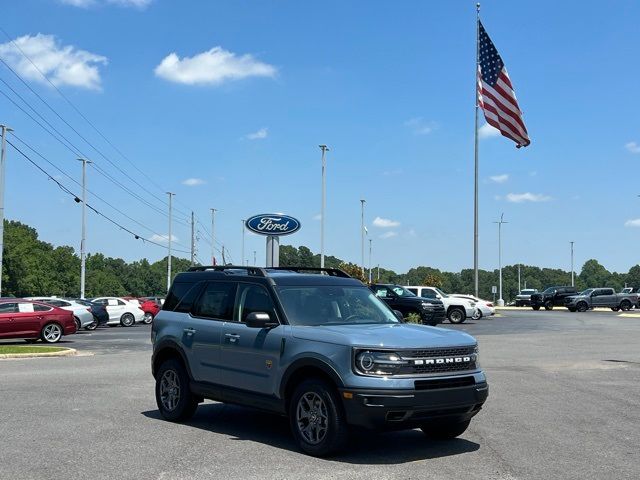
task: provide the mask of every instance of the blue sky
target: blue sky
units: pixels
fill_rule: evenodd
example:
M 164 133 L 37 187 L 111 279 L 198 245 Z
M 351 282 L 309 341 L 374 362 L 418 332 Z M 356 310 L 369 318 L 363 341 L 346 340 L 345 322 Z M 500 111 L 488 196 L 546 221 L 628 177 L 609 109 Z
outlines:
M 282 241 L 319 251 L 320 143 L 329 145 L 326 253 L 360 262 L 360 198 L 367 199 L 365 217 L 373 248 L 373 262 L 400 272 L 421 264 L 453 271 L 472 266 L 475 3 L 464 1 L 230 1 L 202 2 L 155 0 L 25 0 L 5 4 L 0 24 L 59 89 L 137 166 L 137 170 L 105 142 L 16 51 L 0 32 L 0 55 L 66 120 L 123 171 L 117 170 L 50 112 L 1 64 L 0 76 L 107 173 L 163 211 L 166 191 L 173 191 L 182 221 L 192 209 L 205 227 L 197 226 L 203 237 L 210 228 L 210 207 L 217 208 L 216 235 L 239 263 L 243 218 L 262 212 L 284 212 L 301 220 L 302 230 Z M 640 4 L 629 0 L 609 3 L 484 1 L 481 18 L 509 70 L 531 138 L 532 146 L 518 150 L 506 138 L 489 136 L 480 142 L 480 267 L 490 269 L 497 267 L 497 220 L 503 211 L 509 224 L 503 227 L 503 261 L 569 269 L 569 241 L 575 241 L 576 265 L 595 257 L 611 270 L 626 271 L 637 262 L 640 233 L 640 139 L 637 47 L 640 43 Z M 5 215 L 36 227 L 45 241 L 79 247 L 80 206 L 10 149 L 7 170 Z M 137 224 L 90 196 L 88 200 L 106 214 L 147 239 L 168 234 L 167 217 L 123 191 L 89 167 L 88 188 L 132 217 Z M 81 167 L 72 154 L 0 95 L 0 120 L 14 128 L 17 135 L 78 180 Z M 89 214 L 88 249 L 127 259 L 163 257 L 166 250 L 134 239 L 102 219 Z M 246 235 L 246 259 L 264 262 L 264 238 Z M 184 222 L 173 227 L 179 249 L 188 249 L 190 229 Z M 198 243 L 198 258 L 209 260 L 211 248 L 203 238 Z M 60 181 L 78 191 L 65 177 Z

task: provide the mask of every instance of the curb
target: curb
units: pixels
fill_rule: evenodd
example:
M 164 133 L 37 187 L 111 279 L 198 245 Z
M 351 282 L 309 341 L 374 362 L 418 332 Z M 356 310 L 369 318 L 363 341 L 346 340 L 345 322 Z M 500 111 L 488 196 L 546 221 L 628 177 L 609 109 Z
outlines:
M 70 348 L 64 348 L 66 349 L 58 352 L 28 353 L 0 354 L 0 359 L 23 358 L 51 357 L 57 357 L 72 356 L 77 354 L 76 349 Z

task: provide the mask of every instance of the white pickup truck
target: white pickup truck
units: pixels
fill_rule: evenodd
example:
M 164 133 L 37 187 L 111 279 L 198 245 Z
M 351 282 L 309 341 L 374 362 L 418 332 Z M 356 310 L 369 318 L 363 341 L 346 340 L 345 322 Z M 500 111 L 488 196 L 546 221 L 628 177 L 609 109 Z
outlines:
M 405 288 L 418 296 L 425 298 L 435 298 L 442 301 L 446 311 L 446 316 L 451 323 L 463 323 L 468 317 L 473 318 L 476 311 L 476 306 L 475 302 L 469 300 L 451 296 L 445 293 L 437 287 L 421 286 L 407 286 Z

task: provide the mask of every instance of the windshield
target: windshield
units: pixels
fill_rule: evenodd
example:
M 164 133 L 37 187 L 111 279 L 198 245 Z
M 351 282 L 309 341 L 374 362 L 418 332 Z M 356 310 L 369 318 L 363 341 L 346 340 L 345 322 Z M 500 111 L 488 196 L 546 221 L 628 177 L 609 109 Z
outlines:
M 544 294 L 550 294 L 555 293 L 556 289 L 553 287 L 548 287 L 550 288 L 545 289 L 543 293 Z
M 522 295 L 530 295 L 537 292 L 536 291 L 535 289 L 523 289 L 521 292 Z
M 587 289 L 579 293 L 579 295 L 583 296 L 587 296 L 591 295 L 591 293 L 595 290 L 591 288 L 592 289 Z
M 378 299 L 370 289 L 365 287 L 341 286 L 282 286 L 277 288 L 280 299 L 290 324 L 301 326 L 338 325 L 367 324 L 392 324 L 400 322 L 393 312 L 385 303 Z
M 444 298 L 445 297 L 449 297 L 449 295 L 445 293 L 441 290 L 439 288 L 435 287 L 434 290 Z
M 393 292 L 397 294 L 398 296 L 403 297 L 416 297 L 416 295 L 412 292 L 399 285 L 396 285 L 392 287 Z

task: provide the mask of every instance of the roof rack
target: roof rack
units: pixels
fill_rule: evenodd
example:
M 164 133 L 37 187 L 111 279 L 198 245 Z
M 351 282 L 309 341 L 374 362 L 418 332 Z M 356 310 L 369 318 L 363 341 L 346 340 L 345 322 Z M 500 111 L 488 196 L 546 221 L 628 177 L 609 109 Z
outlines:
M 306 272 L 320 272 L 326 274 L 330 276 L 346 278 L 350 278 L 352 277 L 342 270 L 337 268 L 306 267 L 268 267 L 266 270 L 292 271 L 297 273 Z
M 247 272 L 247 275 L 266 277 L 267 273 L 264 268 L 257 267 L 243 266 L 223 265 L 225 266 L 217 265 L 213 265 L 211 266 L 195 266 L 188 269 L 189 272 L 200 272 L 209 270 L 218 271 L 226 273 L 233 274 L 232 270 L 242 270 Z

